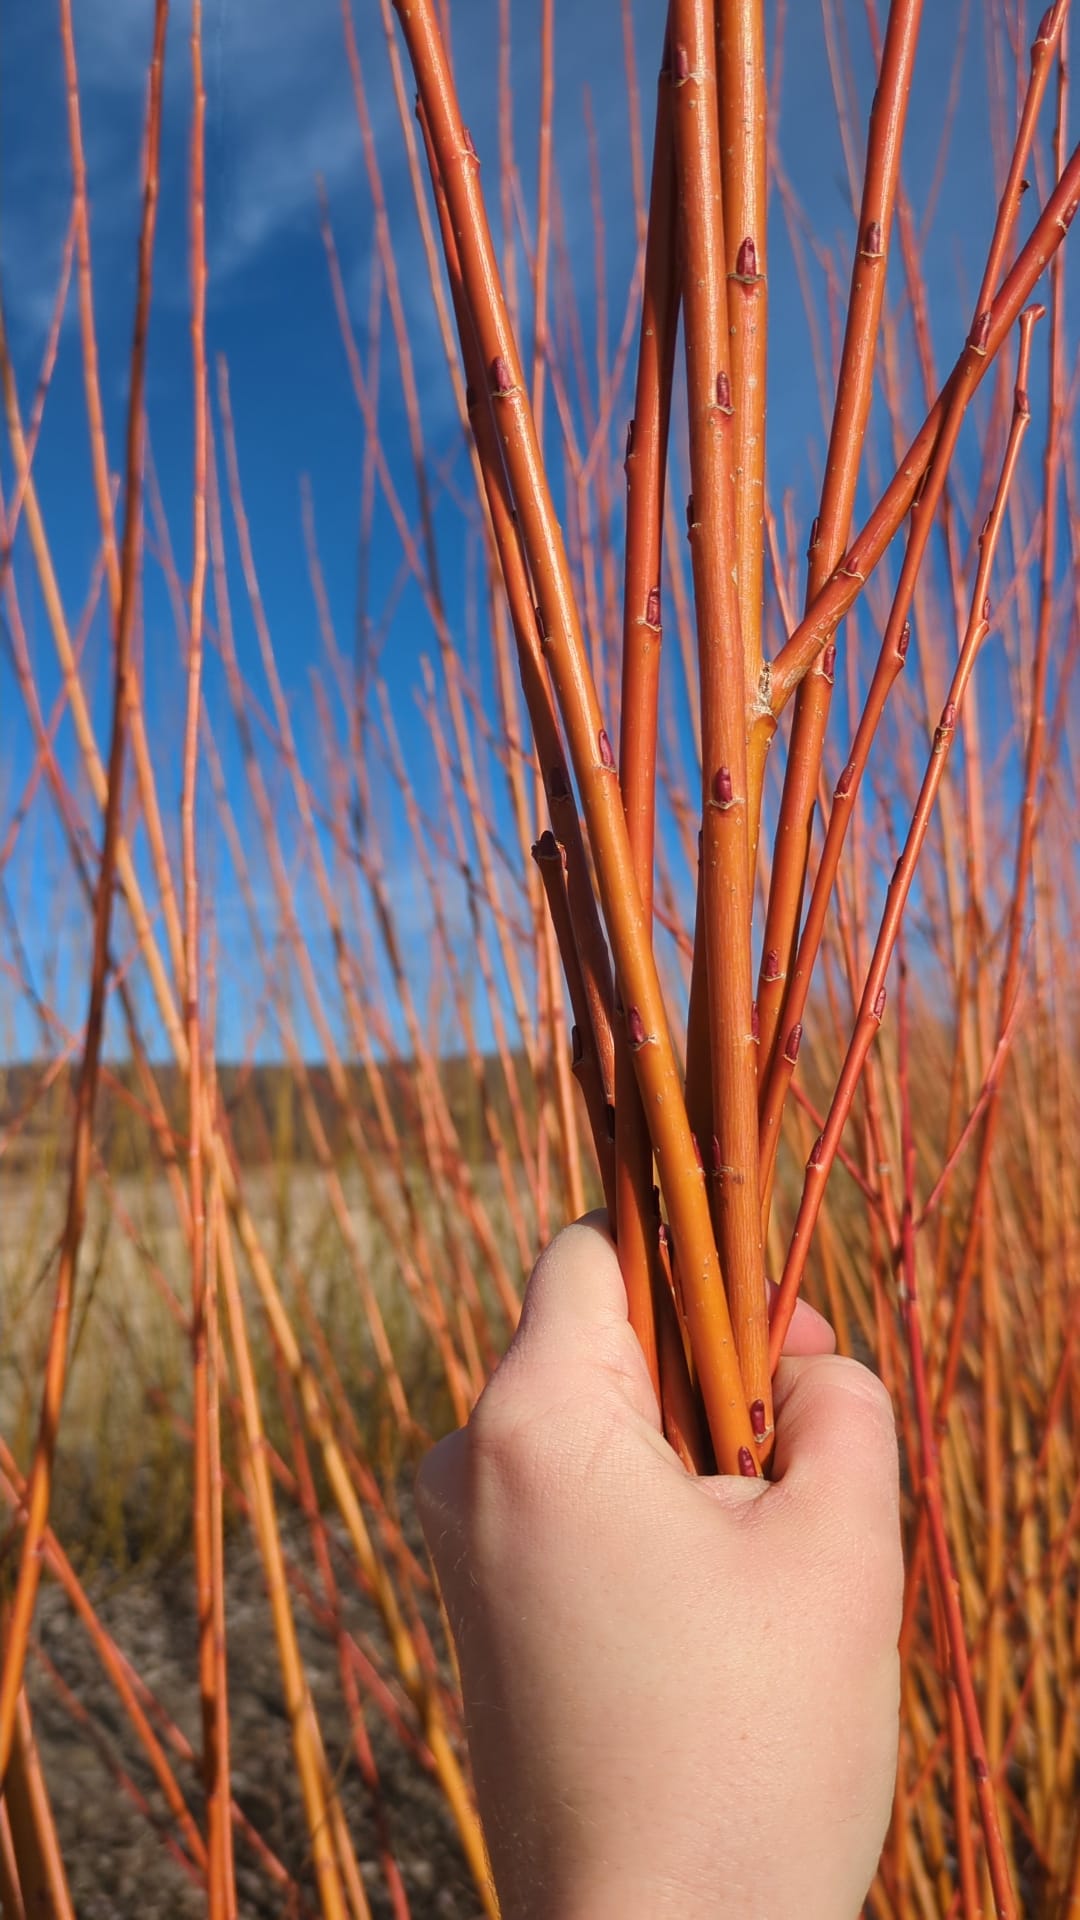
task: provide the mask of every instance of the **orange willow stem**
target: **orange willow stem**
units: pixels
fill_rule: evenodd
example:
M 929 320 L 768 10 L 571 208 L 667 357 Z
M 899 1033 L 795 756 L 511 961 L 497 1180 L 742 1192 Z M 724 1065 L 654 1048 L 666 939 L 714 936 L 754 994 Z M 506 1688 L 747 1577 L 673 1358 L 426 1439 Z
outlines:
M 1022 441 L 1030 419 L 1027 390 L 1032 330 L 1044 310 L 1035 306 L 1023 313 L 1011 428 L 994 500 L 982 537 L 968 623 L 907 836 L 890 885 L 854 1029 L 823 1130 L 811 1152 L 798 1215 L 771 1320 L 770 1359 L 775 1368 L 793 1314 L 813 1228 L 866 1058 L 885 1011 L 885 979 L 959 719 L 964 696 L 981 645 L 990 629 L 989 581 Z
M 688 1320 L 718 1461 L 726 1472 L 757 1471 L 702 1175 L 683 1105 L 680 1078 L 636 882 L 609 735 L 604 727 L 590 670 L 562 536 L 547 485 L 515 340 L 510 326 L 479 186 L 477 155 L 463 125 L 450 68 L 429 0 L 407 6 L 399 0 L 397 10 L 414 68 L 459 247 L 463 283 L 477 338 L 543 628 L 543 642 L 583 803 L 604 913 L 624 1003 L 627 1028 L 678 1250 Z
M 87 1186 L 106 999 L 114 874 L 121 824 L 121 807 L 140 553 L 144 459 L 144 387 L 157 203 L 165 35 L 169 0 L 156 0 L 148 109 L 135 316 L 128 405 L 125 516 L 121 566 L 121 594 L 115 632 L 112 728 L 102 849 L 95 900 L 90 994 L 73 1129 L 68 1199 L 45 1371 L 38 1437 L 29 1478 L 27 1516 L 0 1677 L 0 1787 L 4 1779 L 11 1750 L 19 1692 L 41 1569 L 40 1548 L 49 1512 L 53 1463 L 66 1383 L 69 1329 L 77 1264 L 85 1219 Z
M 553 831 L 566 852 L 567 887 L 589 1019 L 579 1025 L 582 1048 L 592 1052 L 606 1104 L 613 1100 L 614 1082 L 612 1027 L 613 1001 L 610 961 L 591 884 L 580 820 L 567 770 L 563 743 L 540 639 L 526 561 L 515 520 L 494 419 L 484 396 L 484 369 L 466 301 L 457 242 L 426 119 L 421 110 L 420 118 L 432 180 L 467 381 L 467 409 L 515 639 L 521 680 Z
M 10 1860 L 13 1883 L 5 1890 L 0 1879 L 4 1914 L 11 1904 L 13 1920 L 21 1913 L 28 1920 L 37 1915 L 48 1915 L 50 1920 L 76 1920 L 48 1794 L 32 1726 L 25 1690 L 18 1697 L 14 1742 L 2 1800 L 11 1842 Z M 6 1624 L 0 1615 L 0 1630 Z
M 554 0 L 541 0 L 539 139 L 537 166 L 537 198 L 535 248 L 533 268 L 533 343 L 531 393 L 532 408 L 541 444 L 543 439 L 545 373 L 548 353 L 548 296 L 551 226 L 554 85 Z
M 224 1140 L 218 1135 L 214 1137 L 217 1170 L 228 1210 L 232 1215 L 274 1339 L 298 1391 L 308 1428 L 320 1449 L 326 1474 L 356 1559 L 365 1576 L 384 1621 L 402 1682 L 418 1710 L 444 1793 L 460 1832 L 463 1847 L 483 1897 L 488 1880 L 482 1839 L 457 1758 L 451 1748 L 440 1704 L 420 1667 L 414 1641 L 406 1625 L 396 1591 L 373 1544 L 342 1449 L 335 1435 L 317 1379 L 303 1356 L 251 1216 L 242 1200 Z M 225 1230 L 219 1236 L 223 1266 L 232 1249 Z
M 746 743 L 747 686 L 740 637 L 739 567 L 731 473 L 736 456 L 733 389 L 728 363 L 725 252 L 716 92 L 715 41 L 710 0 L 673 0 L 671 18 L 673 120 L 680 195 L 692 502 L 688 515 L 698 624 L 702 703 L 702 897 L 709 1010 L 713 1137 L 700 1143 L 710 1162 L 719 1248 L 745 1390 L 759 1446 L 772 1430 L 766 1299 L 759 1210 L 756 1067 L 750 939 L 752 908 L 749 862 L 750 803 Z
M 228 1225 L 220 1215 L 219 1251 L 231 1345 L 241 1399 L 244 1477 L 249 1491 L 253 1524 L 264 1569 L 277 1643 L 285 1705 L 311 1846 L 311 1857 L 324 1920 L 346 1920 L 347 1908 L 331 1820 L 331 1804 L 337 1794 L 326 1761 L 319 1725 L 299 1651 L 294 1620 L 288 1596 L 282 1549 L 266 1452 L 258 1391 Z
M 847 320 L 819 510 L 810 539 L 806 599 L 810 605 L 841 558 L 849 530 L 872 395 L 878 333 L 900 162 L 923 0 L 892 0 L 868 133 L 865 174 L 847 312 Z M 831 664 L 823 655 L 799 685 L 785 767 L 783 792 L 775 838 L 758 989 L 761 1086 L 772 1067 L 786 986 L 793 956 L 810 847 L 810 835 L 832 688 Z
M 624 811 L 642 909 L 651 936 L 655 850 L 655 774 L 662 631 L 661 583 L 666 460 L 676 343 L 679 290 L 675 253 L 677 191 L 672 140 L 669 50 L 666 45 L 659 79 L 634 412 L 628 431 L 625 461 L 626 517 L 621 718 L 619 761 Z M 661 1385 L 656 1325 L 660 1276 L 651 1142 L 626 1038 L 616 1037 L 615 1159 L 616 1196 L 613 1220 L 632 1324 L 657 1391 Z
M 761 676 L 764 573 L 764 492 L 766 440 L 768 119 L 764 0 L 715 0 L 715 21 L 723 220 L 726 250 L 726 308 L 730 339 L 733 423 L 735 544 L 737 559 L 737 583 L 746 688 L 756 690 Z M 751 770 L 752 792 L 749 822 L 750 868 L 753 872 L 764 756 Z
M 936 449 L 938 436 L 957 385 L 961 387 L 965 406 L 975 393 L 1039 278 L 1059 248 L 1080 205 L 1080 149 L 1075 147 L 1033 230 L 991 307 L 980 314 L 977 334 L 966 343 L 944 387 L 879 502 L 795 630 L 766 671 L 769 710 L 774 722 L 866 584 L 915 498 Z

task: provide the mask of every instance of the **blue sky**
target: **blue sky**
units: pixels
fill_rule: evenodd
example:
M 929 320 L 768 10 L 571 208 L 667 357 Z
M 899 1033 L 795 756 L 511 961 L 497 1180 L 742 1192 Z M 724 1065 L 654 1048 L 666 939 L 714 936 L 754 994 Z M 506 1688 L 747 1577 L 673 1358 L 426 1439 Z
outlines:
M 322 749 L 309 672 L 321 654 L 301 535 L 300 480 L 308 475 L 338 641 L 348 652 L 353 631 L 363 433 L 336 324 L 318 221 L 317 178 L 325 182 L 360 346 L 366 332 L 372 258 L 372 218 L 337 0 L 205 0 L 210 350 L 227 360 L 245 493 L 261 587 L 303 757 L 317 785 Z M 0 0 L 0 266 L 5 310 L 24 409 L 30 405 L 54 294 L 71 198 L 62 73 L 54 4 Z M 98 326 L 111 461 L 120 464 L 134 276 L 140 145 L 153 0 L 74 0 L 91 199 Z M 579 286 L 586 338 L 595 322 L 584 91 L 589 88 L 602 158 L 611 332 L 620 328 L 633 262 L 621 17 L 616 0 L 556 0 L 556 151 L 569 257 Z M 190 560 L 190 380 L 185 205 L 190 99 L 187 4 L 174 0 L 168 45 L 162 195 L 148 381 L 150 439 L 182 578 Z M 459 494 L 472 486 L 431 307 L 376 0 L 354 0 L 354 13 L 416 361 L 432 469 L 448 464 Z M 956 130 L 927 256 L 934 328 L 943 366 L 957 347 L 994 206 L 980 23 L 969 28 Z M 813 225 L 846 264 L 853 224 L 816 3 L 787 0 L 779 148 Z M 97 551 L 74 299 L 70 299 L 35 472 L 69 616 L 76 623 Z M 809 347 L 791 256 L 775 196 L 771 216 L 770 462 L 775 495 L 790 488 L 807 518 L 822 451 L 821 420 L 806 374 Z M 54 971 L 56 1004 L 67 1020 L 78 1018 L 82 911 L 66 871 L 47 801 L 40 799 L 5 878 L 40 984 Z M 146 695 L 166 814 L 177 817 L 183 666 L 159 571 L 149 558 L 145 586 Z M 926 209 L 957 38 L 967 13 L 960 0 L 932 0 L 917 75 L 905 178 L 917 212 Z M 452 0 L 454 47 L 465 112 L 492 192 L 497 181 L 495 107 L 497 37 L 495 0 Z M 438 807 L 429 743 L 414 697 L 421 657 L 434 641 L 414 588 L 397 600 L 381 660 L 419 792 Z M 222 853 L 207 841 L 207 873 L 216 876 L 223 1052 L 239 1051 L 250 1028 L 250 944 Z M 393 792 L 383 780 L 383 829 L 394 896 L 423 986 L 430 919 Z M 533 204 L 537 114 L 537 0 L 514 8 L 515 136 L 525 202 Z M 31 731 L 5 653 L 0 660 L 0 833 L 4 830 L 32 757 Z M 465 633 L 469 551 L 460 508 L 444 495 L 437 516 L 443 583 L 456 632 Z M 406 508 L 416 504 L 386 315 L 378 418 Z M 47 709 L 58 681 L 27 551 L 18 544 L 18 593 Z M 220 668 L 210 656 L 205 687 L 243 826 L 256 838 Z M 633 17 L 643 109 L 648 124 L 664 9 L 654 0 L 634 0 Z M 400 571 L 400 548 L 382 508 L 370 560 L 370 601 L 377 614 Z M 0 979 L 0 1049 L 19 1051 L 36 1044 L 30 1012 Z M 107 704 L 107 628 L 99 617 L 88 641 L 87 670 L 103 740 Z M 852 61 L 862 103 L 855 143 L 860 152 L 873 75 L 861 5 L 852 14 Z M 263 699 L 255 638 L 236 571 L 232 601 L 242 664 Z M 268 926 L 274 913 L 256 845 L 253 860 Z M 288 823 L 283 774 L 266 763 Z M 58 744 L 73 770 L 74 744 L 66 722 Z M 464 947 L 467 927 L 459 897 L 451 900 Z M 12 469 L 5 444 L 0 466 L 7 495 Z M 626 414 L 618 411 L 612 439 L 620 443 Z M 479 697 L 491 691 L 481 665 Z

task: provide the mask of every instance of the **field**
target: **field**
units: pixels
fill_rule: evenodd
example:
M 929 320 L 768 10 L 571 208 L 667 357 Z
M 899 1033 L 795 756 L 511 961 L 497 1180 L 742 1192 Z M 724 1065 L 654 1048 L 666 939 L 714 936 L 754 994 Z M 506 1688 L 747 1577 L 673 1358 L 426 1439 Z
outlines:
M 495 1916 L 450 1638 L 412 1504 L 414 1473 L 431 1442 L 465 1422 L 513 1333 L 531 1264 L 563 1222 L 605 1206 L 667 1439 L 689 1471 L 770 1473 L 772 1366 L 800 1292 L 890 1389 L 900 1441 L 906 1569 L 900 1762 L 892 1821 L 865 1920 L 1080 1920 L 1080 1070 L 1077 655 L 1080 650 L 1076 213 L 1068 6 L 683 0 L 569 3 L 439 0 L 282 10 L 271 35 L 252 0 L 63 1 L 6 24 L 0 98 L 0 1906 L 7 1917 Z

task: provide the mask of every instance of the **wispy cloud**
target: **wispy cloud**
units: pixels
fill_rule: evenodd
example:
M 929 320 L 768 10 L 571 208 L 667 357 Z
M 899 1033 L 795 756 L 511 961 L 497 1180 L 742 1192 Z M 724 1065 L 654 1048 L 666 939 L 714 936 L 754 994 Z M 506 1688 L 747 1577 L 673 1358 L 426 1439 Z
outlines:
M 205 0 L 203 33 L 207 96 L 208 236 L 213 287 L 219 296 L 275 237 L 314 215 L 316 175 L 332 190 L 360 173 L 360 142 L 345 55 L 339 0 L 308 0 L 302 7 L 255 0 Z M 54 8 L 28 10 L 8 38 L 1 81 L 4 133 L 0 137 L 0 250 L 8 308 L 15 322 L 40 327 L 52 304 L 70 195 L 61 55 Z M 143 0 L 87 0 L 74 14 L 98 284 L 104 287 L 130 256 L 138 213 L 139 170 L 152 11 Z M 190 122 L 189 3 L 172 9 L 167 48 L 159 280 L 162 296 L 184 296 L 183 212 Z M 360 25 L 367 54 L 376 55 L 369 9 Z M 373 90 L 384 101 L 388 88 Z

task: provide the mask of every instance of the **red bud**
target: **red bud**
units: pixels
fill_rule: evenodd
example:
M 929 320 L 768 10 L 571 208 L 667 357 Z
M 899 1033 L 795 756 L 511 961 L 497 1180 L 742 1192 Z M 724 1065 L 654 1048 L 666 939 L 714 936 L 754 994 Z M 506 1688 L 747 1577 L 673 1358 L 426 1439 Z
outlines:
M 743 279 L 749 280 L 758 278 L 758 269 L 755 240 L 749 235 L 742 240 L 738 249 L 736 261 L 736 275 Z
M 712 783 L 712 802 L 720 811 L 725 811 L 734 805 L 734 797 L 731 773 L 727 766 L 721 766 L 714 775 Z

